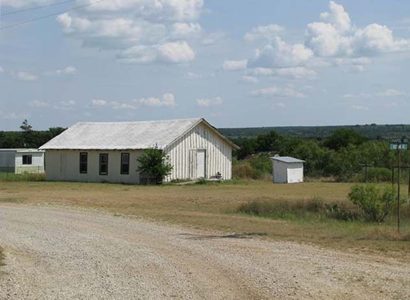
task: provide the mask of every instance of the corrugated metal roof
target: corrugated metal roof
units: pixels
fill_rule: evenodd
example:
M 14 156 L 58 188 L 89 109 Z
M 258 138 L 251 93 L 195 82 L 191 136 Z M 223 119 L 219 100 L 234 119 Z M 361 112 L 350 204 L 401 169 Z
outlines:
M 303 163 L 306 161 L 295 158 L 286 156 L 276 156 L 271 158 L 274 160 L 275 160 L 286 163 Z
M 194 119 L 185 119 L 157 121 L 121 122 L 81 122 L 76 124 L 69 128 L 39 148 L 43 150 L 51 149 L 100 150 L 142 149 L 146 149 L 156 146 L 162 150 L 188 131 L 197 125 L 202 122 L 210 126 L 206 121 L 200 118 Z M 228 143 L 232 143 L 223 136 L 222 136 Z
M 0 148 L 0 152 L 10 152 L 27 153 L 33 153 L 40 152 L 40 153 L 45 152 L 37 149 L 29 148 L 2 148 L 1 150 Z

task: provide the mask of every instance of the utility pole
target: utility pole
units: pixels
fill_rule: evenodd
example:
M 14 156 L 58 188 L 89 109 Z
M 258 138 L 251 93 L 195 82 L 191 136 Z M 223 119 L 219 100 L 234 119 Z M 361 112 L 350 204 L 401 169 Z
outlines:
M 399 236 L 400 234 L 400 191 L 401 159 L 401 150 L 407 150 L 408 148 L 408 141 L 403 136 L 403 138 L 391 142 L 390 145 L 390 149 L 393 150 L 397 150 L 397 170 L 398 168 L 397 175 L 397 232 Z M 394 180 L 393 182 L 394 176 L 394 167 L 393 165 L 392 172 L 392 184 L 394 187 Z M 410 188 L 409 186 L 409 190 L 410 192 Z
M 401 161 L 401 156 L 400 147 L 399 145 L 397 152 L 398 150 L 398 167 L 397 186 L 397 230 L 399 236 L 400 234 L 400 176 L 400 171 L 401 165 L 400 167 Z
M 410 201 L 410 167 L 408 170 L 408 197 L 407 201 Z

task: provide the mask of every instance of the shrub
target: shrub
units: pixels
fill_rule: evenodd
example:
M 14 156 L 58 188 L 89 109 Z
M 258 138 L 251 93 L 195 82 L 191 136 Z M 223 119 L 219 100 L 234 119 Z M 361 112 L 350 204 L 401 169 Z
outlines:
M 378 222 L 380 223 L 384 221 L 387 216 L 392 209 L 394 203 L 395 197 L 394 190 L 390 187 L 381 188 L 374 185 L 369 184 L 367 185 L 357 185 L 353 186 L 349 194 L 349 198 L 351 202 L 358 206 L 361 210 L 364 217 L 367 221 Z
M 387 182 L 391 181 L 391 170 L 387 168 L 369 168 L 367 172 L 367 177 L 368 182 Z M 360 179 L 364 182 L 366 179 L 366 175 L 364 174 L 363 174 Z M 364 170 L 363 173 L 365 172 Z
M 291 201 L 285 200 L 256 200 L 245 203 L 239 206 L 238 212 L 247 214 L 252 215 L 266 217 L 280 217 L 280 218 L 292 216 L 297 216 L 302 217 L 308 213 L 319 213 L 323 211 L 324 207 L 324 203 L 321 198 L 315 197 L 315 198 L 308 200 Z
M 356 211 L 349 208 L 344 204 L 340 203 L 333 203 L 331 204 L 326 204 L 325 207 L 325 212 L 327 217 L 334 219 L 346 221 L 353 221 L 358 219 L 360 214 Z
M 166 176 L 167 176 L 171 173 L 173 166 L 168 162 L 168 158 L 165 153 L 161 149 L 155 148 L 145 149 L 141 157 L 140 156 L 137 160 L 139 167 L 139 171 L 142 176 L 143 182 L 149 184 L 161 184 Z
M 260 217 L 283 218 L 295 218 L 293 217 L 302 218 L 308 217 L 319 218 L 327 218 L 345 221 L 353 221 L 358 219 L 360 215 L 357 209 L 352 208 L 343 203 L 325 203 L 320 197 L 315 197 L 311 199 L 295 201 L 281 200 L 271 201 L 273 200 L 255 200 L 243 204 L 238 207 L 237 212 Z
M 257 171 L 253 168 L 249 162 L 250 161 L 240 161 L 242 162 L 237 162 L 233 164 L 233 170 L 232 170 L 234 179 L 235 178 L 246 179 L 258 179 L 258 175 Z
M 260 154 L 252 157 L 248 159 L 239 161 L 234 161 L 233 168 L 233 177 L 243 179 L 264 179 L 268 177 L 270 178 L 272 173 L 272 162 L 268 154 Z

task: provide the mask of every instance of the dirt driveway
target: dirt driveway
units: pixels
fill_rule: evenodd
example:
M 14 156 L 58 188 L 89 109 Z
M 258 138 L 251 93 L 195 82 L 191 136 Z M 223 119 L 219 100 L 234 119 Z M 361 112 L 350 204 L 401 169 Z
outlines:
M 289 242 L 266 241 L 254 235 L 226 235 L 155 223 L 139 219 L 114 216 L 92 211 L 82 211 L 73 209 L 0 204 L 0 243 L 6 250 L 6 265 L 0 275 L 0 299 L 151 299 L 172 298 L 195 299 L 262 299 L 266 298 L 359 299 L 410 299 L 410 263 L 400 263 L 386 258 L 347 254 Z

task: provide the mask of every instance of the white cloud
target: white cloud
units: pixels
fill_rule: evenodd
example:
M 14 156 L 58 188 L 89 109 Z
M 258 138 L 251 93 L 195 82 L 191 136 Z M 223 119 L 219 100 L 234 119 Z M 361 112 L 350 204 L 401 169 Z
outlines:
M 264 97 L 274 97 L 293 98 L 301 98 L 305 97 L 305 95 L 291 87 L 283 87 L 273 86 L 271 87 L 265 88 L 252 91 L 251 95 L 255 96 Z
M 290 78 L 295 79 L 312 79 L 316 78 L 317 73 L 313 70 L 309 69 L 305 67 L 291 67 L 289 68 L 257 68 L 249 70 L 248 69 L 248 74 L 254 76 L 273 76 Z
M 245 34 L 244 39 L 245 41 L 250 42 L 256 41 L 259 40 L 266 40 L 270 41 L 275 39 L 284 29 L 284 28 L 276 24 L 271 24 L 269 25 L 263 26 L 259 26 L 254 28 L 249 32 Z
M 249 83 L 258 83 L 258 81 L 259 81 L 257 77 L 253 76 L 245 75 L 246 76 L 242 76 L 242 81 Z
M 59 110 L 71 110 L 76 105 L 76 101 L 72 100 L 63 100 L 65 101 L 61 101 L 54 105 L 53 108 Z
M 254 59 L 250 61 L 249 66 L 255 68 L 271 68 L 294 67 L 299 66 L 305 63 L 313 56 L 313 52 L 302 44 L 289 44 L 284 41 L 280 38 L 276 37 L 272 43 L 267 45 L 261 49 L 257 49 Z
M 144 106 L 161 107 L 172 107 L 176 105 L 175 98 L 175 96 L 171 93 L 167 93 L 162 96 L 162 100 L 161 98 L 156 98 L 152 97 L 148 98 L 144 98 L 134 101 L 137 104 Z
M 348 94 L 344 94 L 343 97 L 348 99 L 359 98 L 366 99 L 380 97 L 384 98 L 401 97 L 408 97 L 409 95 L 410 94 L 396 89 L 390 88 L 385 90 L 374 93 L 366 93 Z
M 205 107 L 218 106 L 223 104 L 223 100 L 220 96 L 213 98 L 207 98 L 197 99 L 196 101 L 198 106 L 201 107 Z
M 23 81 L 34 81 L 38 79 L 38 76 L 29 72 L 21 71 L 17 71 L 19 72 L 12 72 L 12 76 L 16 79 Z
M 95 3 L 83 10 L 64 13 L 58 16 L 57 20 L 67 35 L 80 40 L 85 47 L 96 48 L 100 50 L 115 50 L 116 57 L 125 63 L 151 63 L 155 62 L 174 63 L 180 63 L 189 62 L 195 59 L 195 52 L 190 45 L 190 40 L 199 37 L 203 34 L 201 25 L 197 22 L 203 9 L 203 0 L 137 0 L 123 0 L 92 2 L 95 0 L 77 0 L 81 5 Z
M 165 62 L 172 63 L 182 63 L 189 62 L 195 59 L 195 53 L 188 43 L 184 41 L 179 41 L 177 42 L 171 42 L 163 44 L 158 47 L 159 59 Z
M 105 100 L 101 99 L 93 99 L 91 102 L 93 106 L 106 106 L 109 102 Z
M 328 57 L 345 57 L 366 56 L 399 51 L 410 50 L 410 40 L 394 38 L 392 31 L 388 27 L 374 23 L 361 28 L 357 28 L 351 25 L 351 21 L 349 16 L 342 6 L 331 1 L 329 5 L 329 12 L 322 13 L 321 18 L 323 22 L 316 22 L 308 24 L 305 44 L 312 49 L 317 56 Z
M 352 105 L 351 108 L 355 110 L 362 111 L 368 111 L 369 109 L 369 107 L 361 105 Z
M 225 38 L 226 38 L 226 34 L 222 32 L 216 32 L 212 33 L 206 34 L 202 40 L 202 45 L 206 46 L 210 46 L 215 44 L 221 41 Z
M 8 112 L 4 112 L 0 111 L 0 118 L 7 120 L 18 120 L 27 119 L 29 115 L 28 113 L 24 113 Z
M 49 106 L 49 104 L 47 102 L 38 100 L 33 100 L 35 101 L 30 102 L 30 104 L 28 104 L 32 107 L 39 108 L 44 108 Z
M 74 67 L 72 66 L 68 66 L 62 69 L 57 69 L 55 72 L 55 74 L 60 75 L 72 75 L 76 73 L 77 71 L 78 70 Z
M 177 22 L 179 23 L 174 23 L 172 26 L 172 32 L 171 34 L 173 38 L 180 39 L 189 38 L 199 36 L 202 31 L 201 25 L 197 23 L 185 23 Z
M 383 97 L 393 97 L 406 96 L 407 94 L 399 90 L 395 89 L 386 89 L 386 90 L 376 94 L 378 95 L 376 96 Z
M 121 61 L 125 63 L 139 63 L 143 64 L 150 63 L 158 61 L 168 63 L 186 63 L 191 61 L 195 59 L 195 53 L 188 43 L 184 41 L 179 41 L 175 42 L 171 42 L 167 43 L 157 46 L 138 46 L 132 47 L 124 51 L 117 55 L 117 58 Z
M 2 0 L 1 4 L 5 6 L 7 6 L 15 8 L 22 8 L 34 6 L 38 6 L 47 5 L 55 2 L 55 0 Z
M 140 46 L 137 46 L 126 49 L 116 56 L 121 62 L 128 63 L 137 63 L 144 64 L 154 62 L 157 58 L 157 51 L 154 47 Z
M 320 16 L 322 20 L 327 21 L 334 26 L 337 30 L 341 32 L 345 32 L 351 29 L 351 22 L 350 18 L 348 14 L 345 10 L 343 6 L 336 3 L 334 1 L 330 1 L 329 6 L 329 8 L 330 12 L 323 12 Z
M 137 109 L 141 107 L 172 107 L 176 106 L 175 96 L 171 93 L 164 93 L 160 98 L 156 97 L 152 97 L 136 99 L 129 101 L 125 102 L 117 101 L 110 101 L 102 99 L 93 99 L 91 102 L 92 106 L 97 107 L 108 107 L 114 109 Z
M 227 71 L 235 71 L 242 70 L 246 69 L 247 65 L 247 60 L 225 60 L 223 64 L 223 69 Z
M 4 68 L 0 66 L 0 73 L 4 73 Z
M 283 68 L 277 69 L 276 68 L 275 73 L 277 76 L 294 78 L 295 79 L 312 79 L 316 77 L 317 73 L 313 70 L 303 67 L 294 67 L 292 68 Z
M 151 20 L 160 21 L 188 21 L 195 20 L 200 16 L 203 5 L 203 0 L 154 0 L 156 1 L 148 0 L 116 0 L 95 2 L 94 0 L 83 0 L 82 2 L 88 4 L 95 3 L 93 6 L 89 6 L 87 10 L 100 13 L 104 12 L 109 13 L 127 12 L 131 11 L 139 17 Z

